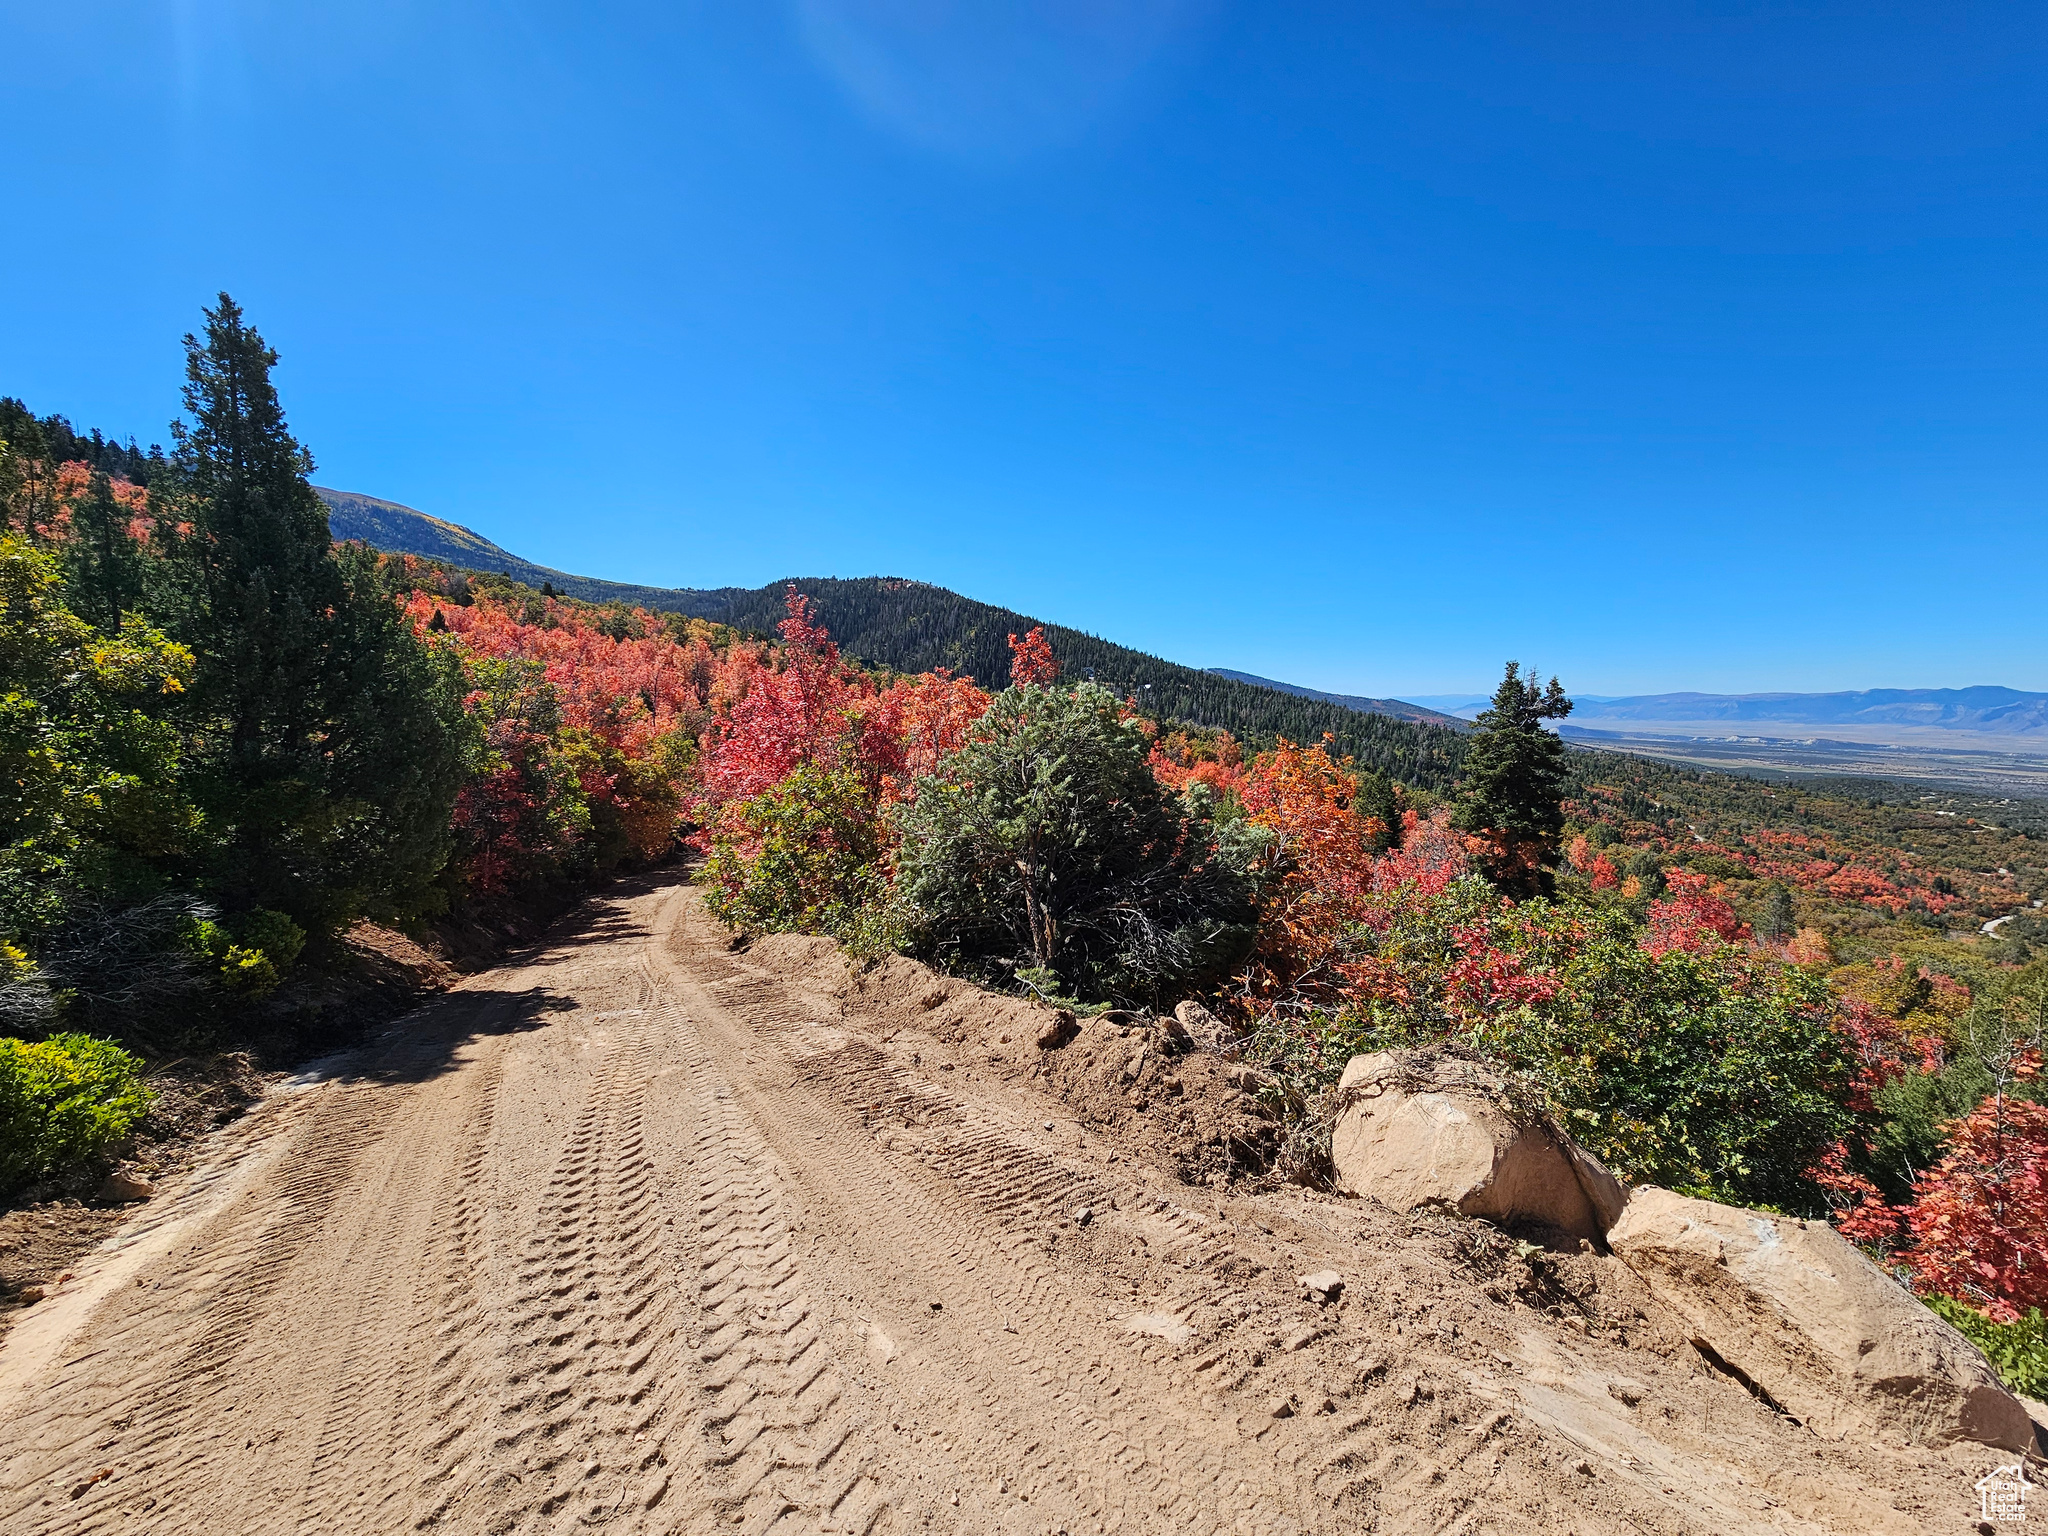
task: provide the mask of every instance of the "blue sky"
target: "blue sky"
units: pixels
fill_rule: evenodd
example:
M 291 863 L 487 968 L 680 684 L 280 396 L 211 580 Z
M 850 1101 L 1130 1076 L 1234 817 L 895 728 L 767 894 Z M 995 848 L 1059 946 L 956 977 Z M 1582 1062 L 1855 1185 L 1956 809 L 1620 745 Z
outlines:
M 2048 11 L 2026 6 L 1222 4 L 1222 0 L 760 0 L 756 4 L 104 2 L 0 3 L 10 178 L 0 392 L 150 441 L 175 411 L 179 336 L 225 286 L 284 354 L 280 387 L 326 482 L 460 520 L 533 560 L 596 575 L 700 587 L 814 573 L 912 575 L 1185 660 L 1359 693 L 1485 691 L 1511 655 L 1591 692 L 2048 683 L 2043 644 Z

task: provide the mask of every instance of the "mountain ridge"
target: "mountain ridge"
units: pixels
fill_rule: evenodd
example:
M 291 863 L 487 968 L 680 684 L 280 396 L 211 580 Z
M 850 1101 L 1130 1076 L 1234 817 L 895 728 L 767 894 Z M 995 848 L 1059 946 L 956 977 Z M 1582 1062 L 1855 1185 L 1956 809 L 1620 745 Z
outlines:
M 1818 726 L 1905 726 L 2012 736 L 2048 736 L 2048 695 L 1989 684 L 1959 688 L 1847 690 L 1823 693 L 1767 692 L 1736 694 L 1685 692 L 1581 700 L 1573 721 L 1760 724 Z
M 1464 750 L 1461 723 L 1361 711 L 1311 695 L 1241 681 L 1163 659 L 1070 627 L 1051 624 L 920 581 L 894 577 L 790 578 L 755 589 L 651 588 L 577 576 L 530 563 L 466 528 L 381 498 L 315 487 L 330 508 L 330 528 L 337 539 L 359 539 L 389 553 L 414 554 L 471 570 L 498 571 L 535 586 L 544 582 L 583 601 L 622 603 L 713 620 L 747 631 L 769 635 L 784 616 L 786 593 L 792 586 L 812 601 L 816 616 L 850 660 L 907 674 L 943 668 L 998 688 L 1008 681 L 1011 658 L 1008 639 L 1034 626 L 1043 627 L 1068 674 L 1092 677 L 1164 718 L 1227 730 L 1254 744 L 1279 736 L 1310 743 L 1327 737 L 1362 766 L 1417 787 L 1447 791 L 1455 781 Z
M 654 610 L 711 618 L 745 588 L 729 588 L 705 590 L 655 587 L 586 577 L 539 565 L 514 554 L 468 528 L 394 501 L 315 485 L 311 487 L 329 508 L 330 532 L 337 541 L 359 540 L 385 552 L 411 554 L 474 570 L 501 573 L 533 586 L 548 584 L 570 596 L 593 602 L 621 602 Z
M 1316 699 L 1365 712 L 1383 714 L 1424 723 L 1439 724 L 1458 729 L 1465 729 L 1467 723 L 1452 715 L 1404 700 L 1340 694 L 1279 681 L 1228 668 L 1212 667 L 1205 670 L 1214 675 L 1307 698 Z

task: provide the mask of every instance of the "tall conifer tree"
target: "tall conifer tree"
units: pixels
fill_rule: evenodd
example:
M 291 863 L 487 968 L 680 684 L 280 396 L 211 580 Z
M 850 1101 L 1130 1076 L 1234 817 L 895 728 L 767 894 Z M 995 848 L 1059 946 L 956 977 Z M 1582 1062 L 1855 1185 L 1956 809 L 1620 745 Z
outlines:
M 188 421 L 176 424 L 169 521 L 190 524 L 174 551 L 181 578 L 173 623 L 199 659 L 191 709 L 198 739 L 197 786 L 218 850 L 208 883 L 229 909 L 280 909 L 312 928 L 362 913 L 415 906 L 449 850 L 448 816 L 465 764 L 467 730 L 452 661 L 419 645 L 369 567 L 334 558 L 325 507 L 308 483 L 312 458 L 291 435 L 269 374 L 278 359 L 225 292 L 206 314 L 205 339 L 186 336 Z
M 1482 859 L 1490 879 L 1510 894 L 1524 896 L 1550 890 L 1563 820 L 1562 800 L 1568 776 L 1564 743 L 1541 722 L 1566 717 L 1573 706 L 1554 676 L 1545 690 L 1534 673 L 1523 680 L 1518 663 L 1510 661 L 1489 708 L 1481 713 L 1463 765 L 1463 785 L 1454 820 L 1459 829 L 1480 835 L 1487 845 Z

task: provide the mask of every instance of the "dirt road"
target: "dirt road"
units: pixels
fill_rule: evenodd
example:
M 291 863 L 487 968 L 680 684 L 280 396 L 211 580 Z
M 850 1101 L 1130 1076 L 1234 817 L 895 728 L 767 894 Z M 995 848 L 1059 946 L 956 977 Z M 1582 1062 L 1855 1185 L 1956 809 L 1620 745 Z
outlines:
M 1621 1298 L 1557 1319 L 1510 1293 L 1468 1223 L 1414 1224 L 1289 1192 L 1226 1199 L 1173 1182 L 1126 1133 L 1081 1119 L 1035 1077 L 1030 1041 L 958 1041 L 879 1019 L 806 974 L 733 953 L 685 886 L 625 887 L 520 965 L 474 979 L 361 1050 L 276 1091 L 0 1345 L 0 1530 L 10 1532 L 789 1531 L 1093 1532 L 1114 1530 L 1965 1531 L 1979 1455 L 1825 1446 L 1698 1366 Z M 1341 1305 L 1302 1298 L 1295 1275 L 1333 1265 L 1351 1282 Z M 1543 1281 L 1571 1290 L 1568 1264 Z

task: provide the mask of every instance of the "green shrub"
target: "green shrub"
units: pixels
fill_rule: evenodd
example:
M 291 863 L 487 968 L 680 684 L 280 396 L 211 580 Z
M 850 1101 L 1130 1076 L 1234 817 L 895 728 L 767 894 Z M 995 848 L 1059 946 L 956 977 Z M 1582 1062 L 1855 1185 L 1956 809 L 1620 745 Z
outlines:
M 211 963 L 228 994 L 248 1002 L 259 1001 L 277 988 L 305 945 L 307 935 L 294 921 L 280 912 L 258 908 L 230 924 L 202 917 L 191 921 L 185 939 L 193 952 Z
M 998 696 L 962 748 L 945 756 L 899 813 L 898 887 L 918 926 L 924 955 L 948 967 L 996 978 L 1050 972 L 1062 994 L 1092 1001 L 1169 1002 L 1220 978 L 1245 957 L 1255 935 L 1252 886 L 1237 849 L 1202 806 L 1180 800 L 1161 787 L 1148 764 L 1149 739 L 1110 691 L 1087 683 L 1076 688 L 1015 687 Z
M 1928 1306 L 1982 1351 L 2009 1389 L 2038 1399 L 2048 1395 L 2048 1320 L 2037 1307 L 2012 1324 L 1999 1324 L 1966 1305 L 1943 1295 L 1926 1298 Z
M 0 1188 L 94 1155 L 125 1135 L 145 1114 L 153 1096 L 140 1080 L 142 1061 L 117 1045 L 84 1034 L 62 1033 L 36 1043 L 0 1037 Z
M 1821 980 L 1796 970 L 1775 970 L 1734 949 L 1653 956 L 1612 928 L 1591 938 L 1560 967 L 1557 995 L 1516 1015 L 1505 1013 L 1475 1032 L 1479 1044 L 1542 1084 L 1567 1128 L 1626 1177 L 1702 1198 L 1814 1214 L 1822 1208 L 1807 1172 L 1833 1142 L 1854 1132 L 1856 1064 L 1850 1042 L 1835 1024 L 1835 1002 Z
M 1649 954 L 1621 912 L 1576 901 L 1535 899 L 1507 908 L 1486 882 L 1466 877 L 1435 893 L 1409 886 L 1380 897 L 1381 923 L 1360 933 L 1361 952 L 1370 956 L 1374 994 L 1338 1012 L 1276 1016 L 1261 1027 L 1250 1054 L 1271 1065 L 1303 1103 L 1333 1084 L 1353 1053 L 1452 1042 L 1474 1049 L 1536 1086 L 1564 1127 L 1625 1178 L 1729 1203 L 1817 1214 L 1825 1207 L 1807 1172 L 1831 1144 L 1857 1130 L 1855 1056 L 1824 980 L 1804 972 L 1773 967 L 1734 947 Z
M 729 926 L 766 932 L 820 932 L 839 937 L 864 954 L 896 948 L 888 917 L 895 909 L 881 862 L 883 829 L 871 792 L 856 769 L 804 764 L 773 789 L 726 808 L 716 828 L 711 853 L 700 875 L 712 913 Z

